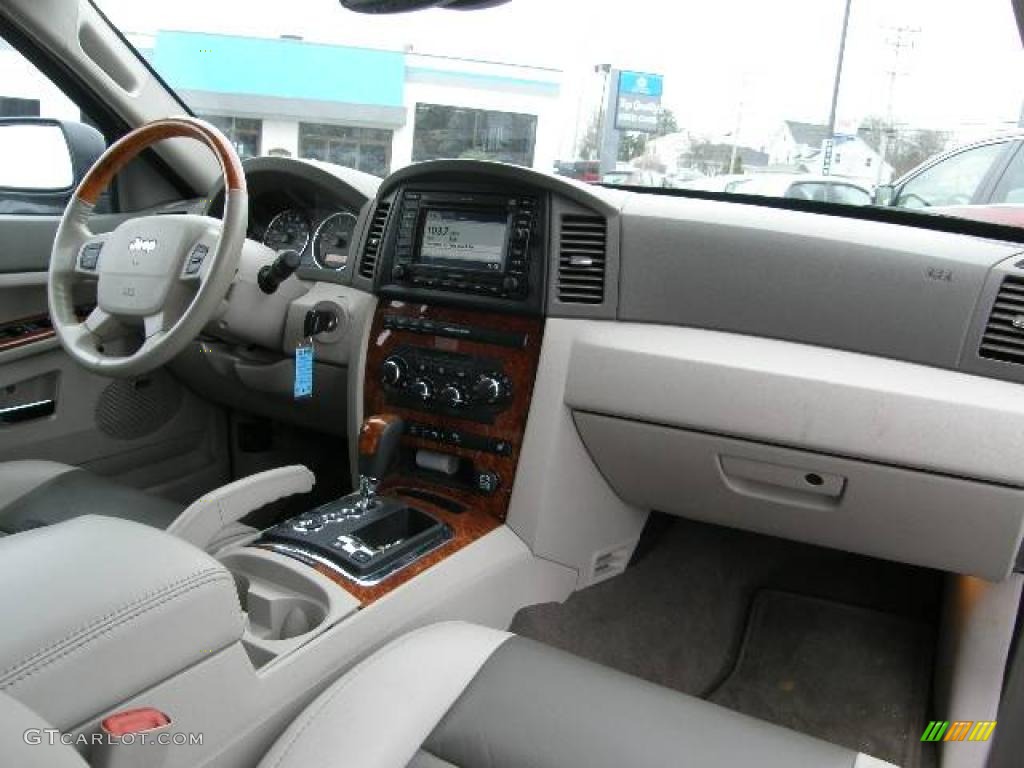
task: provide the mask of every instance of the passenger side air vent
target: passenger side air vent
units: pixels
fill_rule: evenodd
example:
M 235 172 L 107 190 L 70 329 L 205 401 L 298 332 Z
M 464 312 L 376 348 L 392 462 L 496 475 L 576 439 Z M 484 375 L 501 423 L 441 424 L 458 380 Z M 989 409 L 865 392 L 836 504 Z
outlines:
M 601 304 L 604 299 L 607 239 L 607 223 L 604 217 L 572 214 L 564 214 L 561 218 L 557 295 L 560 302 L 579 304 Z
M 1007 275 L 1002 282 L 986 326 L 979 352 L 981 357 L 1012 363 L 1024 364 L 1024 278 Z
M 378 205 L 371 220 L 365 246 L 359 268 L 359 275 L 370 280 L 374 277 L 375 269 L 383 239 L 385 227 L 391 203 L 386 201 L 381 201 Z

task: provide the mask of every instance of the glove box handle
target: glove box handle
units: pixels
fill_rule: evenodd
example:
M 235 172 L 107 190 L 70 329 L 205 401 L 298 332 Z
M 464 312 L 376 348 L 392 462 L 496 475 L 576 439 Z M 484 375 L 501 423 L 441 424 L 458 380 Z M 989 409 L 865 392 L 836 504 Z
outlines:
M 838 506 L 846 486 L 846 478 L 840 475 L 819 471 L 814 468 L 791 466 L 727 455 L 718 455 L 718 462 L 723 481 L 734 493 L 778 503 L 825 509 L 832 509 Z

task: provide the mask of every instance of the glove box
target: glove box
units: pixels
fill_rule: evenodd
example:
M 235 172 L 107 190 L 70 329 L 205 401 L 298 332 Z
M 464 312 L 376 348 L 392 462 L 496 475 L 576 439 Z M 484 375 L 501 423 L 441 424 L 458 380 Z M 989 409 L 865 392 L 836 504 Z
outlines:
M 615 492 L 629 504 L 717 524 L 923 566 L 995 580 L 1005 579 L 1014 567 L 1021 544 L 1024 509 L 1024 491 L 1000 485 L 782 447 L 774 445 L 579 411 L 573 417 L 587 450 Z

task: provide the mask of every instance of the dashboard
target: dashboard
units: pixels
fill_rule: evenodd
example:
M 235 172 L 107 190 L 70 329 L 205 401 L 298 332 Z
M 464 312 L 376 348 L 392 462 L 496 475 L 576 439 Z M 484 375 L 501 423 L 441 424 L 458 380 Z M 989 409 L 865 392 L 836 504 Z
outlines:
M 256 264 L 243 265 L 226 304 L 230 334 L 216 326 L 183 375 L 195 388 L 234 406 L 355 439 L 363 414 L 396 412 L 406 419 L 400 480 L 516 523 L 528 539 L 548 526 L 539 509 L 574 536 L 557 558 L 588 574 L 594 553 L 618 546 L 637 509 L 655 509 L 936 568 L 1000 578 L 1012 567 L 1022 535 L 1024 473 L 1016 459 L 1024 413 L 1018 385 L 1024 381 L 1024 261 L 1019 243 L 850 216 L 592 187 L 518 167 L 467 160 L 422 162 L 360 187 L 344 173 L 271 157 L 246 163 L 251 205 L 250 237 L 269 257 L 282 246 L 301 250 L 303 267 L 271 297 L 254 288 Z M 300 403 L 292 398 L 293 352 L 304 341 L 303 320 L 312 310 L 337 314 L 337 328 L 316 337 L 315 397 Z M 532 490 L 518 513 L 513 486 Z M 549 483 L 547 477 L 577 477 L 573 482 Z

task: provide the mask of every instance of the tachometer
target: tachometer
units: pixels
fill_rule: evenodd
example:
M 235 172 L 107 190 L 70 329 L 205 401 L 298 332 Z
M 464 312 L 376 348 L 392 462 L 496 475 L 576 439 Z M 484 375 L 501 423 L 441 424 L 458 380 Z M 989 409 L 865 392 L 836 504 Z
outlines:
M 287 209 L 274 216 L 264 233 L 263 244 L 277 251 L 288 249 L 302 253 L 308 243 L 310 234 L 310 227 L 308 219 L 299 211 L 292 209 Z
M 313 240 L 313 258 L 315 263 L 322 268 L 339 271 L 343 270 L 348 266 L 349 258 L 349 251 L 357 222 L 356 216 L 348 212 L 337 212 L 324 219 L 317 228 Z

